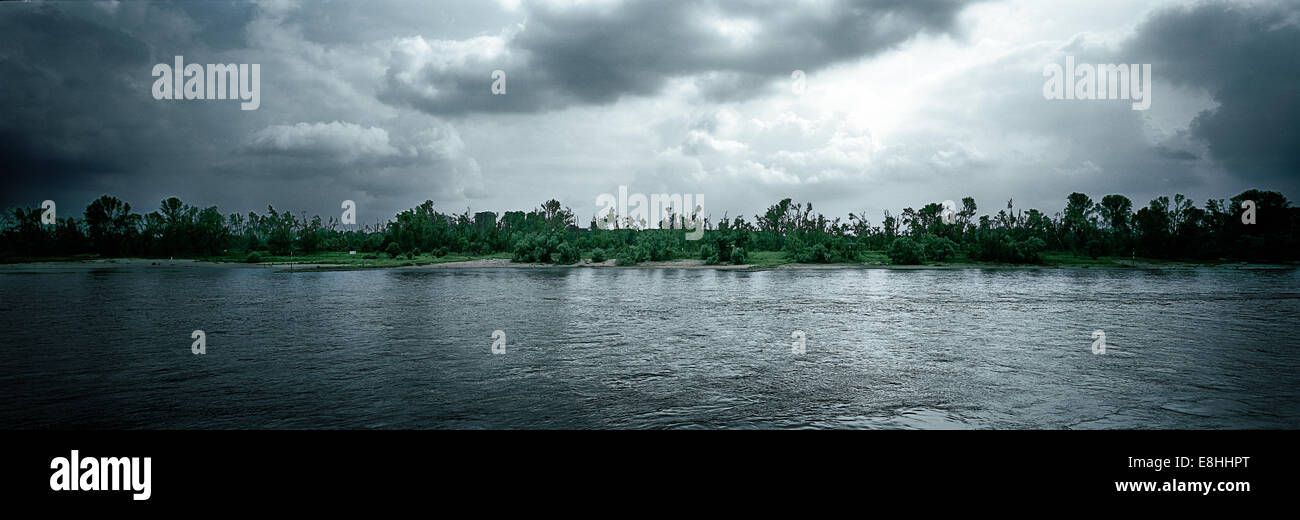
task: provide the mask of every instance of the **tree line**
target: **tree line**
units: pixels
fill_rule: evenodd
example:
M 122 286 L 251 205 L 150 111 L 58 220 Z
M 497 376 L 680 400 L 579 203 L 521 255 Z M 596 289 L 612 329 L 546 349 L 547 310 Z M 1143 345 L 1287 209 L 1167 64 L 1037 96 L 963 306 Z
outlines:
M 94 254 L 104 257 L 183 257 L 237 259 L 255 262 L 271 257 L 350 251 L 394 257 L 509 254 L 514 261 L 572 264 L 587 256 L 598 263 L 613 258 L 619 265 L 697 257 L 711 264 L 744 264 L 755 251 L 782 252 L 788 260 L 803 263 L 859 262 L 873 253 L 883 253 L 896 265 L 966 260 L 1011 263 L 1038 263 L 1043 252 L 1060 251 L 1093 258 L 1103 257 L 1280 262 L 1297 261 L 1300 214 L 1281 193 L 1251 189 L 1227 200 L 1211 199 L 1199 208 L 1183 195 L 1162 196 L 1135 210 L 1130 198 L 1113 193 L 1096 201 L 1081 192 L 1068 195 L 1064 210 L 1051 216 L 1037 209 L 1017 210 L 1011 200 L 995 214 L 977 215 L 977 203 L 969 196 L 945 218 L 945 207 L 937 202 L 891 214 L 887 209 L 876 226 L 863 214 L 850 213 L 846 219 L 815 213 L 812 204 L 784 199 L 748 220 L 743 216 L 701 219 L 705 230 L 701 240 L 686 240 L 684 215 L 669 217 L 660 229 L 643 229 L 616 221 L 604 229 L 593 219 L 585 229 L 578 226 L 573 212 L 553 199 L 530 211 L 442 213 L 429 201 L 370 226 L 343 225 L 336 219 L 267 208 L 267 212 L 222 215 L 215 206 L 200 209 L 173 197 L 163 200 L 157 210 L 143 215 L 133 212 L 131 204 L 106 194 L 88 205 L 80 217 L 63 217 L 44 225 L 39 208 L 10 208 L 0 221 L 0 259 L 9 261 Z M 1242 223 L 1242 201 L 1254 202 L 1254 223 Z

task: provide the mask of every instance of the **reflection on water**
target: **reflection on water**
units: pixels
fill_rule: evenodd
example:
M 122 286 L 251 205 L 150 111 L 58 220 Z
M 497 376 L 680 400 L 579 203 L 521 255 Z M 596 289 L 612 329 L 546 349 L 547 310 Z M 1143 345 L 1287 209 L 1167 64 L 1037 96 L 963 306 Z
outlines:
M 428 269 L 293 273 L 257 268 L 125 267 L 0 271 L 0 420 L 9 428 L 654 428 L 704 427 L 859 428 L 1300 428 L 1300 274 L 1295 270 L 795 270 L 759 271 L 604 269 Z M 190 354 L 190 333 L 199 328 L 207 333 L 207 355 Z M 1092 330 L 1106 331 L 1107 354 L 1091 353 Z M 507 333 L 507 354 L 491 354 L 493 330 Z M 806 355 L 791 354 L 793 330 L 806 332 Z

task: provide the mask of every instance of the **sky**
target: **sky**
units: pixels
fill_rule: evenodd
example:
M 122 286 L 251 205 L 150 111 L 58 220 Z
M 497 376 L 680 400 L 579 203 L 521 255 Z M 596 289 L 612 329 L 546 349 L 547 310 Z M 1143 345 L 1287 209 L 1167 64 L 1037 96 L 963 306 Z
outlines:
M 361 224 L 382 221 L 427 199 L 443 212 L 529 210 L 552 198 L 571 208 L 584 226 L 598 210 L 597 196 L 618 191 L 703 195 L 705 215 L 750 217 L 787 196 L 831 217 L 864 214 L 878 226 L 883 212 L 972 196 L 986 215 L 1007 205 L 1059 213 L 1069 193 L 1126 194 L 1140 207 L 1156 196 L 1183 193 L 1200 204 L 1257 187 L 1300 198 L 1300 1 L 1268 1 L 793 0 L 672 2 L 591 0 L 442 2 L 379 0 L 0 3 L 0 207 L 32 206 L 54 199 L 62 216 L 77 215 L 94 197 L 112 193 L 144 214 L 172 195 L 200 207 L 216 205 L 225 213 L 276 209 L 338 217 L 342 200 L 354 200 Z M 178 57 L 196 64 L 260 64 L 260 107 L 242 111 L 238 100 L 155 100 L 153 67 Z M 1044 68 L 1068 57 L 1082 64 L 1151 64 L 1150 109 L 1134 111 L 1129 100 L 1046 99 Z M 493 94 L 494 71 L 504 71 L 504 94 Z

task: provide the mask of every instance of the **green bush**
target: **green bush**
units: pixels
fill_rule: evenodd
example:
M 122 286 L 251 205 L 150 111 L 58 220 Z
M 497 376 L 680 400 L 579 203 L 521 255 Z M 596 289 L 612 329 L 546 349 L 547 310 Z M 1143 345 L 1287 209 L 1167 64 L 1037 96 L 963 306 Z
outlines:
M 806 247 L 801 249 L 792 256 L 798 263 L 831 263 L 834 261 L 832 253 L 825 245 L 819 243 L 811 247 Z
M 676 256 L 671 244 L 667 237 L 668 231 L 660 230 L 643 230 L 638 233 L 635 239 L 636 246 L 639 252 L 640 261 L 661 261 L 670 260 Z
M 799 239 L 790 237 L 786 240 L 784 250 L 788 257 L 799 263 L 837 263 L 854 260 L 859 256 L 853 245 L 839 237 L 823 236 L 820 242 L 811 245 L 807 245 Z
M 515 242 L 512 255 L 512 261 L 517 262 L 548 263 L 561 261 L 559 250 L 563 240 L 557 235 L 551 234 L 529 233 Z
M 719 252 L 718 247 L 707 242 L 706 244 L 702 245 L 700 251 L 700 258 L 704 260 L 706 265 L 716 265 L 722 262 Z
M 263 261 L 260 255 L 256 252 L 252 252 L 246 257 L 245 262 L 248 263 L 259 263 Z
M 1096 239 L 1091 239 L 1086 243 L 1085 248 L 1086 253 L 1093 259 L 1106 254 L 1106 244 L 1100 240 Z
M 633 266 L 643 261 L 643 257 L 644 253 L 636 246 L 627 246 L 620 251 L 616 258 L 616 265 L 621 266 Z
M 718 251 L 717 247 L 710 243 L 705 243 L 700 247 L 699 258 L 705 260 L 713 259 L 713 263 L 717 263 Z
M 385 237 L 383 233 L 370 233 L 363 241 L 362 250 L 369 252 L 377 252 L 381 251 L 383 241 Z
M 784 237 L 782 245 L 782 250 L 786 252 L 789 258 L 793 258 L 797 261 L 808 254 L 804 242 L 797 236 L 793 234 Z
M 1031 237 L 1026 240 L 1021 242 L 1020 247 L 1021 258 L 1023 263 L 1036 263 L 1041 262 L 1040 253 L 1046 249 L 1047 245 L 1044 241 L 1036 237 Z
M 395 258 L 401 254 L 401 249 L 400 245 L 396 242 L 390 242 L 385 251 L 391 258 Z
M 1040 253 L 1046 249 L 1046 242 L 1036 237 L 1031 237 L 1022 241 L 1017 241 L 1007 234 L 1003 233 L 980 238 L 977 248 L 977 256 L 980 260 L 1013 263 L 1036 263 L 1041 260 Z
M 929 261 L 944 262 L 952 260 L 955 257 L 958 245 L 948 238 L 931 235 L 928 235 L 924 241 L 924 250 L 925 256 Z
M 597 248 L 592 251 L 592 259 L 591 259 L 593 263 L 599 263 L 603 262 L 607 260 L 607 254 L 605 250 L 601 248 Z
M 908 237 L 897 237 L 890 246 L 887 254 L 890 258 L 892 263 L 898 265 L 914 265 L 924 263 L 925 259 L 924 247 Z
M 581 251 L 575 246 L 566 242 L 560 245 L 557 249 L 557 255 L 555 255 L 555 260 L 557 264 L 563 264 L 568 265 L 576 263 L 581 259 Z
M 737 265 L 746 263 L 747 256 L 747 252 L 743 248 L 739 247 L 734 247 L 731 251 L 729 260 L 733 264 L 737 264 Z

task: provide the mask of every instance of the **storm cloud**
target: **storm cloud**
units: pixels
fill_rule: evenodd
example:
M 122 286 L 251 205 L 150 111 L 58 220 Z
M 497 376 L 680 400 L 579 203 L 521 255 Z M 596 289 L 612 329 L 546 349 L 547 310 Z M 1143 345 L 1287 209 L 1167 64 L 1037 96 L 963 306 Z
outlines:
M 776 81 L 788 81 L 792 70 L 812 72 L 842 61 L 869 56 L 898 45 L 922 32 L 945 33 L 954 30 L 956 15 L 967 2 L 955 0 L 845 0 L 811 3 L 780 1 L 755 2 L 719 1 L 697 3 L 636 0 L 625 2 L 526 4 L 522 22 L 495 34 L 457 41 L 428 40 L 421 37 L 403 39 L 394 46 L 380 95 L 388 102 L 408 105 L 433 114 L 460 114 L 479 111 L 540 111 L 576 104 L 610 104 L 627 95 L 650 96 L 660 92 L 669 79 L 693 76 L 714 100 L 739 100 L 754 96 Z M 505 70 L 512 96 L 494 96 L 487 88 L 492 70 Z
M 1300 171 L 1300 76 L 1300 3 L 1238 5 L 1217 2 L 1172 8 L 1156 13 L 1138 29 L 1138 36 L 1126 47 L 1125 52 L 1150 59 L 1165 81 L 1202 89 L 1210 95 L 1218 106 L 1199 112 L 1190 126 L 1191 135 L 1206 142 L 1211 155 L 1235 172 L 1252 172 L 1260 181 L 1279 182 L 1296 179 Z
M 877 224 L 882 211 L 974 195 L 984 213 L 1006 203 L 1058 212 L 1069 192 L 1128 194 L 1137 203 L 1181 191 L 1199 202 L 1256 187 L 1297 195 L 1300 5 L 1282 1 L 1140 2 L 1101 0 L 1084 5 L 1024 0 L 952 1 L 667 2 L 629 1 L 370 2 L 269 0 L 254 2 L 1 3 L 0 11 L 0 147 L 4 206 L 38 206 L 43 199 L 56 199 L 64 215 L 109 192 L 146 211 L 169 196 L 231 212 L 262 211 L 268 206 L 331 216 L 343 200 L 356 200 L 361 221 L 381 221 L 428 198 L 448 211 L 525 209 L 555 197 L 585 220 L 595 211 L 594 197 L 626 184 L 634 193 L 705 193 L 710 215 L 752 215 L 785 196 L 811 202 L 830 216 L 865 211 Z M 1069 56 L 1091 63 L 1150 63 L 1153 67 L 1153 105 L 1143 113 L 1125 103 L 1044 100 L 1043 67 Z M 153 100 L 151 68 L 178 55 L 188 63 L 261 63 L 261 108 L 247 112 L 228 102 Z M 493 96 L 491 72 L 506 71 L 507 94 Z M 791 89 L 794 69 L 806 72 L 806 92 Z

